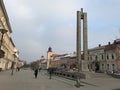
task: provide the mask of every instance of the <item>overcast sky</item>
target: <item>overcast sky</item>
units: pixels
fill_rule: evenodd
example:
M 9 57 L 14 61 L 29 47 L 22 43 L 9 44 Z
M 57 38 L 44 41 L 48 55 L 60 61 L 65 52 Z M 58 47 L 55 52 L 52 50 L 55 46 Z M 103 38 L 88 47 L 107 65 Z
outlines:
M 76 11 L 81 9 L 82 8 L 83 8 L 85 13 L 86 11 L 88 15 L 88 47 L 91 48 L 98 46 L 98 44 L 104 45 L 108 43 L 110 40 L 111 44 L 115 38 L 120 38 L 120 0 L 4 0 L 5 5 L 8 15 L 12 29 L 13 33 L 11 34 L 12 36 L 13 41 L 18 49 L 20 53 L 19 57 L 29 62 L 32 61 L 39 59 L 42 55 L 46 57 L 49 46 L 53 47 L 52 48 L 53 53 L 61 54 L 68 53 L 72 53 L 77 50 L 76 49 Z

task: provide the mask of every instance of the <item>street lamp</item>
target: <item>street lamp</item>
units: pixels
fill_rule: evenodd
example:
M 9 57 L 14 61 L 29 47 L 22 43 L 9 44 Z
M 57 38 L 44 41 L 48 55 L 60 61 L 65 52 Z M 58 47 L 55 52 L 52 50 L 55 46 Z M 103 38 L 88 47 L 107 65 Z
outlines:
M 2 49 L 1 51 L 2 44 L 3 42 L 3 35 L 8 31 L 4 29 L 0 29 L 1 34 L 2 34 L 0 42 L 0 58 L 3 58 L 5 53 Z

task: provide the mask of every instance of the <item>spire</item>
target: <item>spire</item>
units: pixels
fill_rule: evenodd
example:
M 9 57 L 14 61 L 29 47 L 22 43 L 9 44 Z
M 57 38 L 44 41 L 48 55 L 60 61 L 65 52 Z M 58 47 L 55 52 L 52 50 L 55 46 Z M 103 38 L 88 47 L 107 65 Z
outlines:
M 52 48 L 50 46 L 48 49 L 48 52 L 52 52 Z

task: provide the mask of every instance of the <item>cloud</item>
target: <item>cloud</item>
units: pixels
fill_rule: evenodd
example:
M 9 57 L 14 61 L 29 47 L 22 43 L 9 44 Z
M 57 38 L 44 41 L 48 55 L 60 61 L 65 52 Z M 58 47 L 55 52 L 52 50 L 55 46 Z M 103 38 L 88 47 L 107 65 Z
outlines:
M 37 0 L 4 0 L 7 12 L 9 17 L 13 32 L 12 34 L 13 40 L 17 48 L 19 49 L 20 53 L 20 58 L 25 59 L 28 61 L 30 61 L 38 59 L 43 55 L 46 57 L 47 50 L 50 45 L 53 49 L 53 53 L 70 53 L 75 51 L 76 49 L 76 11 L 83 7 L 85 12 L 87 12 L 88 16 L 88 35 L 89 35 L 88 39 L 89 43 L 89 47 L 93 47 L 99 44 L 104 44 L 111 40 L 113 40 L 116 36 L 119 37 L 119 33 L 117 33 L 119 28 L 120 18 L 119 19 L 120 14 L 119 10 L 120 6 L 119 7 L 120 1 L 118 0 L 110 0 L 100 1 L 92 0 L 92 2 L 88 0 Z

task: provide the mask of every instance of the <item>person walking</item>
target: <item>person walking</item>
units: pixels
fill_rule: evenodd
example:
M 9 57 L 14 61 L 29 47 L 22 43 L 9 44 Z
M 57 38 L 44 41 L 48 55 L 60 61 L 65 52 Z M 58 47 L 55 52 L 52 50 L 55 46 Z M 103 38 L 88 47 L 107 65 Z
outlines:
M 38 69 L 35 69 L 34 72 L 35 78 L 37 78 L 38 73 Z
M 16 73 L 18 71 L 20 71 L 20 67 L 17 67 L 16 69 Z
M 12 72 L 11 70 L 11 75 L 13 75 L 14 69 L 14 64 L 16 63 L 12 62 L 11 68 Z
M 48 78 L 52 79 L 52 76 L 53 70 L 54 69 L 50 68 L 48 70 L 50 77 Z

